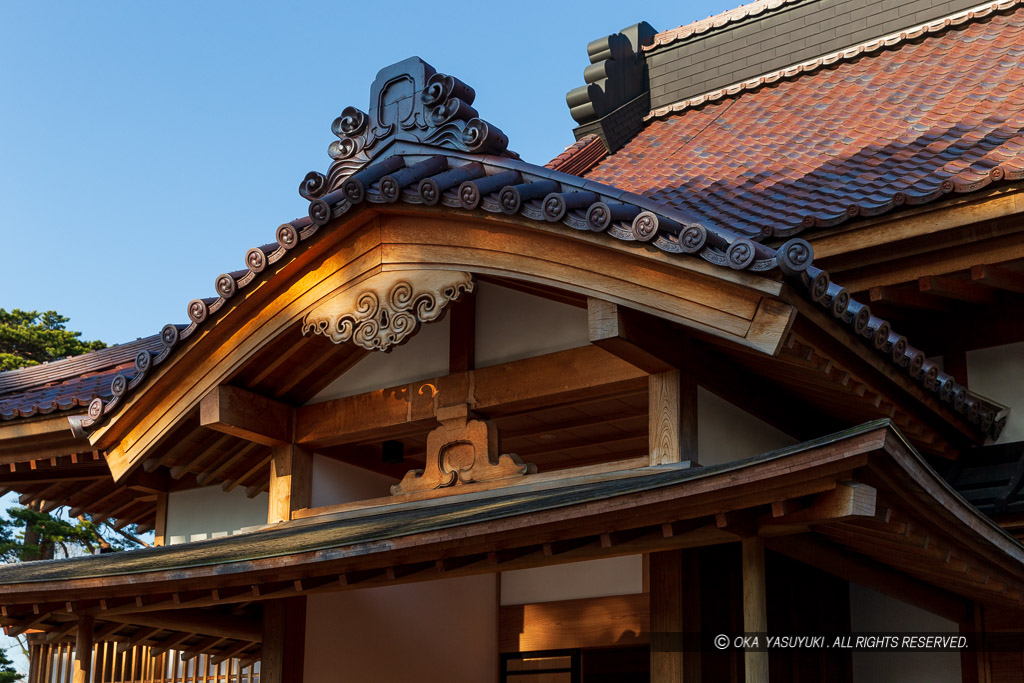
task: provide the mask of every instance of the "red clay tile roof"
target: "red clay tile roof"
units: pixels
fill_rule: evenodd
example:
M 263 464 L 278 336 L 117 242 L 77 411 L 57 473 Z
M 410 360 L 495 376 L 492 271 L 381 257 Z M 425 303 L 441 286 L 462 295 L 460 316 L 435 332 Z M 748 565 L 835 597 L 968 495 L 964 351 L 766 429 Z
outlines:
M 0 419 L 7 420 L 50 413 L 56 410 L 70 410 L 88 405 L 91 400 L 97 397 L 108 399 L 112 397 L 112 381 L 120 374 L 133 375 L 137 356 L 161 350 L 163 346 L 158 334 L 128 343 L 66 359 L 22 369 L 0 373 Z
M 753 16 L 801 1 L 802 0 L 759 0 L 695 22 L 662 32 L 656 35 L 652 44 L 643 46 L 643 50 L 648 51 L 676 42 L 720 28 Z
M 602 139 L 594 134 L 588 134 L 569 146 L 559 155 L 547 163 L 545 167 L 572 175 L 583 175 L 601 160 L 608 156 L 608 151 Z
M 977 191 L 995 181 L 1024 179 L 1024 8 L 997 14 L 995 8 L 1021 6 L 1020 0 L 992 3 L 986 17 L 964 13 L 959 26 L 919 32 L 923 39 L 897 41 L 896 46 L 809 72 L 797 71 L 793 77 L 654 121 L 619 152 L 599 163 L 586 177 L 663 201 L 705 223 L 753 237 L 789 236 L 810 227 L 835 225 L 857 215 L 876 215 L 904 204 L 921 204 L 955 192 Z

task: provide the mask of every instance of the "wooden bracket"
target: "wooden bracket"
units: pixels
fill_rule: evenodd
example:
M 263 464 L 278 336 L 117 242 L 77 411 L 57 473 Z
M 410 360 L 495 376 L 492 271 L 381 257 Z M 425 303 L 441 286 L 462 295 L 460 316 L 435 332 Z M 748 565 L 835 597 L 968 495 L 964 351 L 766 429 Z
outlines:
M 429 433 L 427 440 L 426 466 L 424 470 L 410 470 L 400 483 L 391 487 L 392 496 L 464 484 L 510 478 L 536 472 L 536 466 L 524 463 L 514 454 L 499 454 L 499 441 L 497 428 L 492 422 L 475 418 L 465 403 L 436 408 L 436 416 L 441 425 Z
M 203 398 L 200 404 L 200 424 L 216 431 L 232 435 L 267 446 L 280 446 L 292 443 L 293 409 L 287 405 L 261 395 L 234 386 L 220 385 Z

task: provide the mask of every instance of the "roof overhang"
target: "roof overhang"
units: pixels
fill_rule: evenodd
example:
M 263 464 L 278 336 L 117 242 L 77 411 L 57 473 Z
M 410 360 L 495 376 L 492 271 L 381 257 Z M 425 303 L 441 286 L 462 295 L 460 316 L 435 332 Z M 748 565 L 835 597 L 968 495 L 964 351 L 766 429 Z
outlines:
M 937 587 L 944 595 L 1020 609 L 1024 604 L 1024 547 L 959 497 L 887 421 L 877 421 L 842 433 L 726 465 L 703 468 L 663 466 L 534 484 L 510 486 L 497 492 L 458 495 L 292 521 L 226 538 L 114 554 L 0 567 L 0 602 L 10 624 L 29 618 L 45 629 L 38 615 L 72 606 L 95 617 L 210 605 L 400 582 L 542 565 L 551 563 L 728 542 L 757 533 L 782 546 L 793 537 L 893 572 L 928 591 Z

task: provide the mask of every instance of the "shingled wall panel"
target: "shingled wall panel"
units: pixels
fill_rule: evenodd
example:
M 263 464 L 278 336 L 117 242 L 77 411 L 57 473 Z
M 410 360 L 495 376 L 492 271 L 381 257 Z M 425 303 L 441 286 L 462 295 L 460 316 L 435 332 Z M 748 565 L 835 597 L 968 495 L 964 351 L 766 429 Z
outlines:
M 806 0 L 658 49 L 647 54 L 652 109 L 673 103 L 848 47 L 975 6 L 980 0 Z

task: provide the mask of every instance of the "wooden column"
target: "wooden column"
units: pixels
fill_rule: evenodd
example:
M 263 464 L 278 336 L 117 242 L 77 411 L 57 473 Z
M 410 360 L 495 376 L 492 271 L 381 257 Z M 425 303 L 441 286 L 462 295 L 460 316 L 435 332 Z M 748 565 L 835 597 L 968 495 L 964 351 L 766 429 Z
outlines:
M 306 622 L 306 596 L 266 601 L 263 605 L 263 627 L 262 658 L 260 678 L 261 683 L 283 683 L 303 680 L 304 654 Z
M 691 651 L 684 651 L 685 635 L 700 632 L 700 604 L 699 557 L 697 549 L 656 552 L 649 555 L 650 616 L 652 634 L 662 634 L 652 637 L 652 644 L 661 643 L 676 651 L 657 651 L 652 646 L 651 655 L 651 683 L 671 682 L 698 683 L 701 679 L 700 653 L 695 644 Z
M 78 618 L 75 654 L 73 664 L 72 683 L 90 683 L 92 668 L 93 638 L 94 620 L 92 616 L 84 615 Z
M 161 546 L 165 545 L 166 541 L 167 506 L 168 498 L 168 494 L 164 492 L 158 492 L 156 495 L 156 505 L 154 535 L 154 546 Z
M 274 447 L 272 456 L 269 489 L 268 523 L 275 523 L 290 520 L 292 511 L 310 506 L 311 498 L 312 454 L 295 444 Z
M 764 547 L 763 539 L 757 536 L 742 539 L 742 567 L 744 630 L 747 634 L 756 633 L 767 633 L 767 620 Z M 768 652 L 745 652 L 745 683 L 769 683 L 769 671 Z
M 678 369 L 649 375 L 649 432 L 650 466 L 683 462 L 697 463 L 697 386 L 692 376 Z

